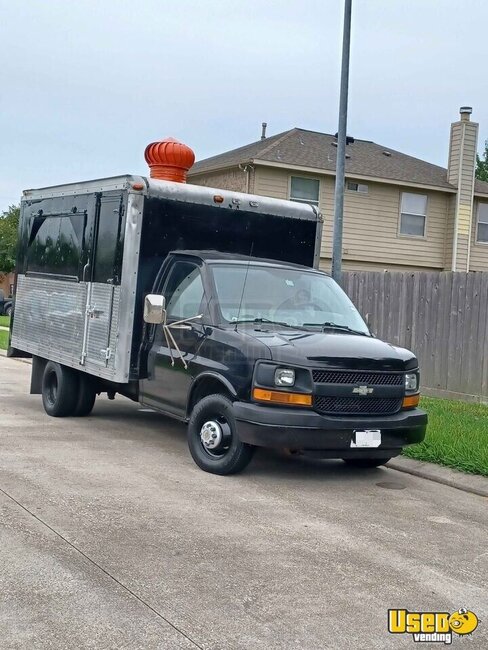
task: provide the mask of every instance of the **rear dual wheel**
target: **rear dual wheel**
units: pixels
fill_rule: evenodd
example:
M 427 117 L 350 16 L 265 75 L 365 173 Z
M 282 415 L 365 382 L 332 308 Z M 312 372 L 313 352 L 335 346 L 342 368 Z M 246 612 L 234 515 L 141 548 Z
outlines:
M 84 373 L 79 373 L 79 389 L 77 402 L 73 416 L 83 417 L 89 415 L 93 409 L 96 398 L 96 392 L 93 386 L 93 383 L 89 376 Z
M 49 361 L 45 367 L 42 382 L 42 399 L 44 408 L 47 414 L 53 417 L 82 416 L 88 415 L 92 411 L 95 401 L 96 393 L 88 376 L 55 362 Z

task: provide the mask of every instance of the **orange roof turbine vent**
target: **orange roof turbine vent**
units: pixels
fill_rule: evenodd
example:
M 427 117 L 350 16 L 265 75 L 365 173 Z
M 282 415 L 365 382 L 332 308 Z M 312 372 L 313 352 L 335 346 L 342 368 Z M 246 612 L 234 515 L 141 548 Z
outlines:
M 195 161 L 195 154 L 191 148 L 173 138 L 166 138 L 164 140 L 152 143 L 147 146 L 144 153 L 145 159 L 150 168 L 150 177 L 156 179 L 185 183 L 188 171 Z

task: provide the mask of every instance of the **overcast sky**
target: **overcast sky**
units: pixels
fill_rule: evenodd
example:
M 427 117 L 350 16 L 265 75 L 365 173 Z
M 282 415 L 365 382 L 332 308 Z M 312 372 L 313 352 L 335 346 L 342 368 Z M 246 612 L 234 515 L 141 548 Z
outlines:
M 261 121 L 267 121 L 269 135 L 297 126 L 328 133 L 337 132 L 343 0 L 187 0 L 0 0 L 0 44 L 2 89 L 0 179 L 0 211 L 19 200 L 22 189 L 126 173 L 146 173 L 143 151 L 148 142 L 171 135 L 192 146 L 198 160 L 254 141 L 260 138 Z M 353 0 L 351 68 L 348 133 L 445 166 L 447 162 L 449 128 L 461 105 L 473 105 L 473 119 L 480 123 L 479 150 L 488 136 L 487 28 L 488 4 L 485 0 Z

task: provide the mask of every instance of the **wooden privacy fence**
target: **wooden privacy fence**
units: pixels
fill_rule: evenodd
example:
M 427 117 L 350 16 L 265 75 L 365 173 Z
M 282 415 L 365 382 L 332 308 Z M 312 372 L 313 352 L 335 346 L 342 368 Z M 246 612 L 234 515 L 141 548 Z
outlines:
M 419 359 L 423 392 L 435 396 L 450 397 L 475 401 L 488 401 L 488 272 L 361 272 L 343 272 L 342 286 L 361 313 L 368 321 L 372 330 L 378 337 L 395 345 L 405 347 L 413 351 Z

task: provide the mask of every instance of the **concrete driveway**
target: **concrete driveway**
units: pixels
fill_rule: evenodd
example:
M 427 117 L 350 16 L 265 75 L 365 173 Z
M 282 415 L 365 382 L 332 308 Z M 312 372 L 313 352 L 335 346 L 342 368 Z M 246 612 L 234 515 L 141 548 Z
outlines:
M 387 469 L 352 471 L 339 462 L 291 458 L 269 451 L 260 451 L 244 474 L 226 478 L 206 474 L 195 466 L 186 448 L 184 427 L 122 398 L 98 400 L 91 418 L 53 419 L 44 414 L 39 396 L 29 396 L 30 364 L 0 356 L 0 647 L 4 650 L 111 648 L 134 650 L 171 649 L 320 649 L 423 648 L 409 637 L 387 633 L 387 609 L 395 607 L 418 611 L 453 611 L 467 606 L 483 620 L 470 640 L 455 636 L 452 647 L 488 648 L 488 499 Z

